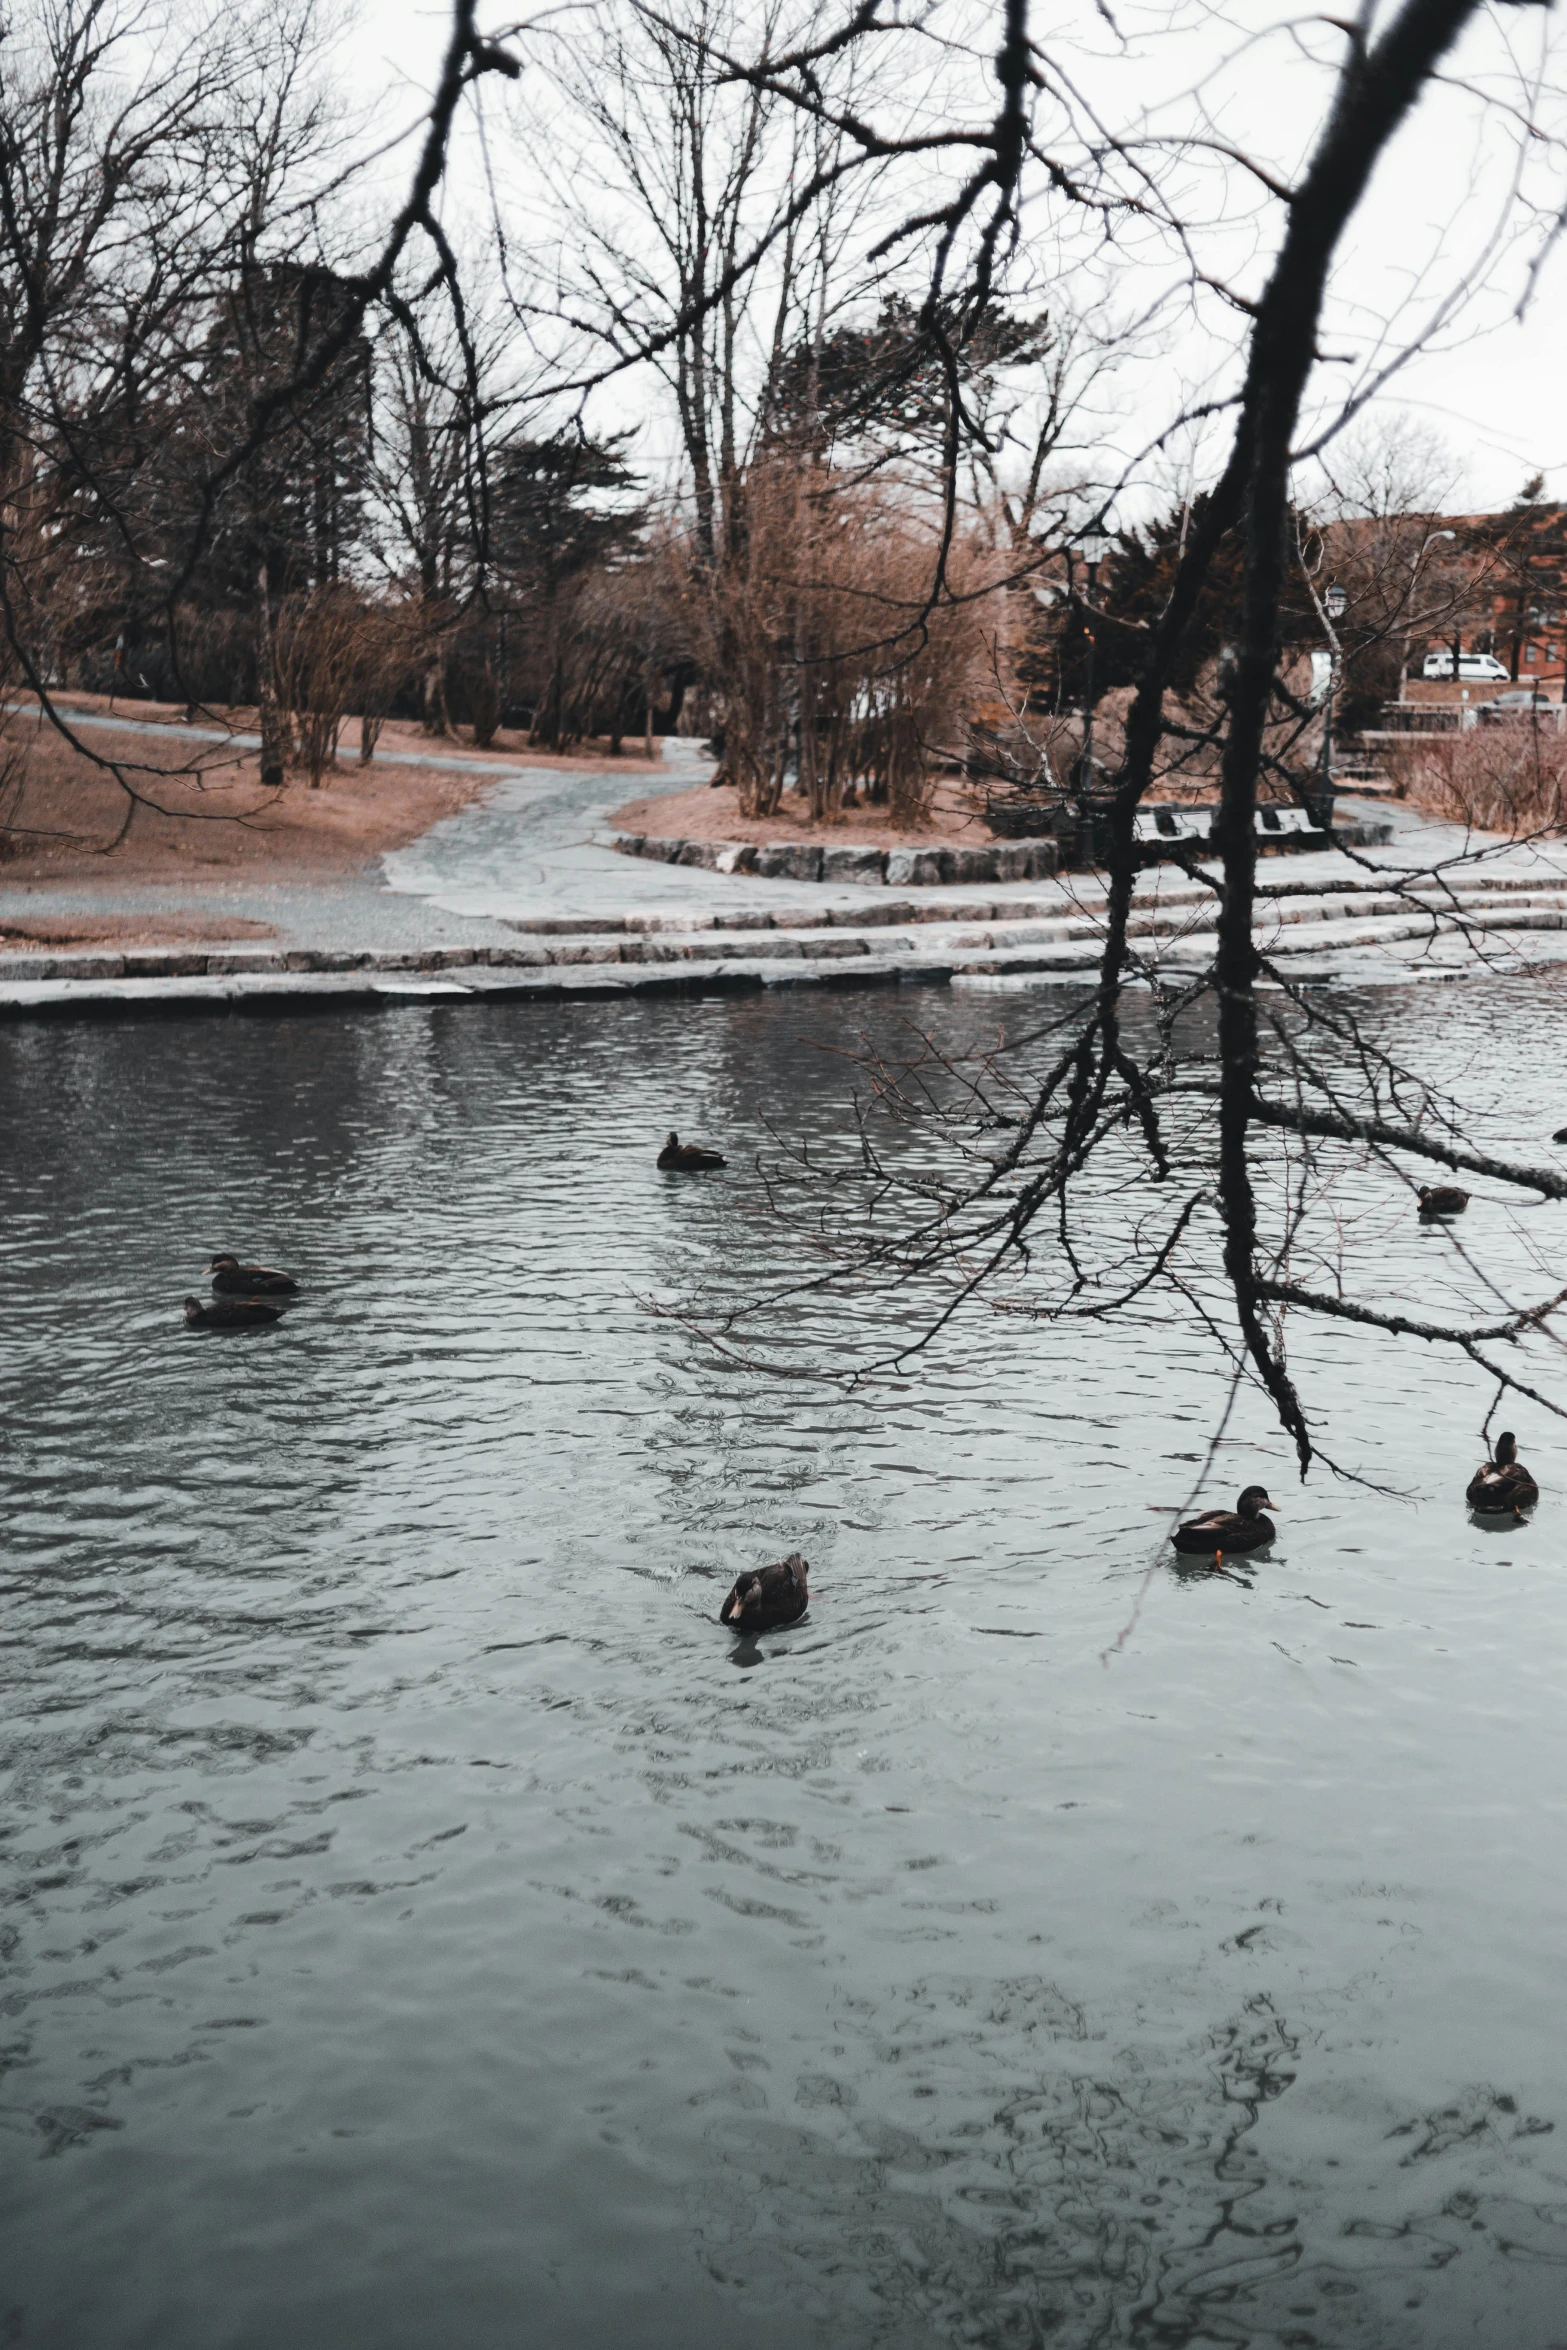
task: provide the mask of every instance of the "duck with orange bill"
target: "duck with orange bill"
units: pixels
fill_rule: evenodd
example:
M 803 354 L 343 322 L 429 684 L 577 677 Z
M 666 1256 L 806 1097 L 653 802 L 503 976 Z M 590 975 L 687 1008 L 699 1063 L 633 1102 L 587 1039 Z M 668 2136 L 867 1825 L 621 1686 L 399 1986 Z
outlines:
M 806 1611 L 809 1601 L 806 1560 L 797 1553 L 738 1578 L 720 1609 L 720 1621 L 739 1633 L 769 1630 L 796 1622 Z
M 1264 1487 L 1252 1484 L 1241 1492 L 1235 1511 L 1213 1510 L 1177 1526 L 1171 1537 L 1174 1547 L 1184 1555 L 1211 1555 L 1217 1563 L 1225 1554 L 1246 1554 L 1263 1548 L 1275 1538 L 1276 1526 L 1264 1512 L 1275 1507 Z

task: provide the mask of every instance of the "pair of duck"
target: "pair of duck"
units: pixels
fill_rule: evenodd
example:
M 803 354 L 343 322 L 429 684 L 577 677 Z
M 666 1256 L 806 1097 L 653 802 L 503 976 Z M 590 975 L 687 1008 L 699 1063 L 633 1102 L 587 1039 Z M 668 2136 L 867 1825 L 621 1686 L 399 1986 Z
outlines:
M 189 1295 L 183 1303 L 187 1329 L 233 1329 L 266 1326 L 278 1322 L 285 1310 L 284 1306 L 267 1302 L 268 1298 L 292 1295 L 299 1288 L 296 1280 L 285 1272 L 257 1265 L 246 1265 L 230 1253 L 213 1256 L 207 1268 L 215 1295 L 209 1304 Z
M 1212 1555 L 1218 1563 L 1225 1553 L 1244 1555 L 1262 1548 L 1276 1537 L 1276 1527 L 1265 1511 L 1277 1507 L 1262 1487 L 1253 1485 L 1241 1492 L 1235 1512 L 1215 1510 L 1178 1526 L 1170 1537 L 1177 1551 L 1186 1555 Z M 1539 1484 L 1517 1456 L 1516 1436 L 1505 1430 L 1497 1438 L 1495 1455 L 1476 1470 L 1466 1489 L 1466 1504 L 1479 1514 L 1519 1516 L 1539 1501 Z

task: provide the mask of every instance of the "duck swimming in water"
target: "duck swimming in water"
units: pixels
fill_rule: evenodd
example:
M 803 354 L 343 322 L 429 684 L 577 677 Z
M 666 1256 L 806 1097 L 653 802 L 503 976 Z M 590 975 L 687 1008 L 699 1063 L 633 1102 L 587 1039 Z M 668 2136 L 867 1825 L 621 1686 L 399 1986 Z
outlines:
M 298 1281 L 284 1272 L 259 1266 L 242 1264 L 234 1255 L 225 1253 L 214 1256 L 206 1269 L 211 1273 L 213 1291 L 224 1294 L 262 1295 L 293 1293 L 298 1289 Z
M 1275 1507 L 1263 1486 L 1252 1485 L 1241 1492 L 1235 1512 L 1214 1510 L 1178 1526 L 1170 1537 L 1177 1551 L 1190 1555 L 1212 1554 L 1216 1560 L 1225 1553 L 1246 1553 L 1260 1548 L 1275 1539 L 1276 1527 L 1263 1511 Z
M 1481 1464 L 1466 1489 L 1466 1502 L 1473 1511 L 1495 1514 L 1515 1514 L 1539 1501 L 1539 1488 L 1533 1476 L 1517 1458 L 1514 1432 L 1504 1431 L 1497 1437 L 1494 1460 Z
M 1421 1187 L 1417 1190 L 1418 1212 L 1421 1219 L 1426 1221 L 1457 1216 L 1465 1211 L 1471 1196 L 1466 1190 L 1456 1186 Z
M 185 1322 L 188 1329 L 234 1329 L 271 1325 L 281 1320 L 285 1309 L 254 1297 L 239 1298 L 220 1297 L 207 1304 L 192 1295 L 184 1301 Z
M 785 1559 L 739 1577 L 721 1607 L 719 1620 L 735 1631 L 754 1632 L 791 1624 L 803 1616 L 808 1605 L 807 1562 L 796 1552 Z
M 696 1145 L 682 1144 L 675 1132 L 671 1130 L 657 1160 L 659 1170 L 690 1172 L 725 1168 L 727 1162 L 724 1156 Z

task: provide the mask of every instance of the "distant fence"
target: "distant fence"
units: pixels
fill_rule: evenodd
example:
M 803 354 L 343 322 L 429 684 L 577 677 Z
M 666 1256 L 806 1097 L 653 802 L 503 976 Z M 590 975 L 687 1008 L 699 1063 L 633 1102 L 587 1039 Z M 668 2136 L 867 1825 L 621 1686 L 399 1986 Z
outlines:
M 1532 709 L 1497 711 L 1478 705 L 1415 703 L 1385 703 L 1381 709 L 1382 726 L 1361 731 L 1359 739 L 1364 744 L 1382 744 L 1420 735 L 1447 735 L 1471 731 L 1480 726 L 1534 726 L 1559 734 L 1567 721 L 1567 705 L 1547 702 Z
M 1449 733 L 1460 731 L 1462 721 L 1469 717 L 1469 711 L 1456 704 L 1386 703 L 1381 708 L 1381 725 L 1376 729 L 1362 731 L 1362 740 L 1385 740 L 1407 735 Z

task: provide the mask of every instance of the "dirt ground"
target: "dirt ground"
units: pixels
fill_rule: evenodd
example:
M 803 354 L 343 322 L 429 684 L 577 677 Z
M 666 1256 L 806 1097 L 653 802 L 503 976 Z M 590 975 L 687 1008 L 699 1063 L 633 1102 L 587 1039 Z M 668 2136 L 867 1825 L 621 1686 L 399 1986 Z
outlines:
M 264 921 L 228 916 L 222 918 L 101 914 L 76 916 L 0 918 L 0 950 L 42 946 L 58 948 L 96 946 L 115 948 L 233 942 L 275 937 L 275 927 Z
M 600 745 L 579 756 L 554 756 L 527 748 L 523 738 L 499 735 L 490 753 L 453 740 L 433 741 L 414 723 L 388 722 L 377 748 L 463 760 L 467 772 L 358 762 L 358 722 L 348 726 L 340 764 L 316 790 L 292 774 L 279 794 L 262 790 L 257 752 L 196 740 L 183 728 L 181 711 L 162 705 L 120 703 L 119 710 L 140 724 L 168 723 L 170 739 L 94 726 L 81 731 L 82 750 L 72 748 L 30 708 L 0 719 L 0 881 L 302 879 L 353 870 L 408 842 L 479 797 L 495 770 L 520 764 L 571 772 L 644 773 L 654 771 L 643 757 L 611 759 Z M 232 725 L 236 732 L 255 732 L 255 711 L 199 712 L 197 726 Z M 104 697 L 64 696 L 61 710 L 111 715 Z M 114 761 L 141 803 L 132 806 L 117 776 L 97 761 Z
M 699 840 L 774 842 L 808 838 L 833 840 L 834 845 L 885 848 L 950 840 L 968 846 L 988 845 L 993 837 L 983 819 L 981 798 L 966 784 L 947 779 L 937 783 L 928 825 L 917 834 L 898 830 L 887 823 L 885 808 L 862 805 L 846 812 L 829 827 L 812 827 L 805 797 L 788 791 L 777 814 L 765 819 L 742 818 L 735 786 L 697 786 L 687 792 L 628 802 L 615 811 L 609 822 L 623 831 Z

